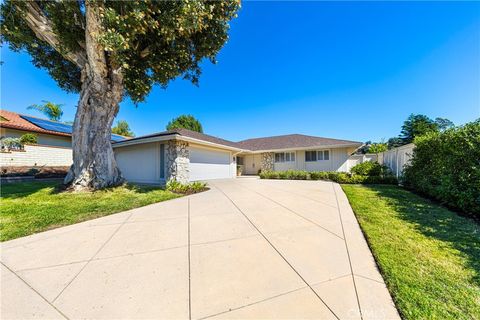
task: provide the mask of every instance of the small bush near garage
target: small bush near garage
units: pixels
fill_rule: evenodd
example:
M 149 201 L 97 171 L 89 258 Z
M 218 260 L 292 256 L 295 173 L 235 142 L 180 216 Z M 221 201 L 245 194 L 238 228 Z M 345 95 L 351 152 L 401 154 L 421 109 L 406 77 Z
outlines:
M 432 132 L 420 137 L 416 138 L 414 153 L 410 163 L 404 170 L 404 183 L 406 187 L 431 197 L 450 207 L 455 208 L 480 218 L 480 119 L 462 126 L 450 129 L 443 132 Z
M 175 180 L 172 180 L 167 183 L 166 188 L 169 191 L 180 194 L 192 194 L 204 191 L 208 189 L 206 185 L 206 183 L 200 182 L 195 182 L 183 184 Z
M 259 174 L 261 179 L 273 179 L 296 180 L 322 180 L 333 181 L 338 183 L 353 184 L 398 184 L 398 180 L 385 169 L 384 174 L 376 175 L 363 175 L 340 172 L 323 172 L 321 171 L 311 172 L 295 170 L 289 170 L 287 171 L 264 171 Z

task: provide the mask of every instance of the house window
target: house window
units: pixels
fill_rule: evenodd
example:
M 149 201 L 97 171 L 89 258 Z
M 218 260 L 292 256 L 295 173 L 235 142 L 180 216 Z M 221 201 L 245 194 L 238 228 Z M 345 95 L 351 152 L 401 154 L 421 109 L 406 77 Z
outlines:
M 275 163 L 291 162 L 295 162 L 295 152 L 284 152 L 280 153 L 275 153 Z
M 329 160 L 329 151 L 327 150 L 324 150 L 316 152 L 318 153 L 317 159 L 320 160 Z
M 317 161 L 317 152 L 315 151 L 306 151 L 305 154 L 305 161 L 308 162 L 312 162 Z
M 243 157 L 238 156 L 236 157 L 237 159 L 237 164 L 239 165 L 243 165 L 244 164 L 243 159 Z

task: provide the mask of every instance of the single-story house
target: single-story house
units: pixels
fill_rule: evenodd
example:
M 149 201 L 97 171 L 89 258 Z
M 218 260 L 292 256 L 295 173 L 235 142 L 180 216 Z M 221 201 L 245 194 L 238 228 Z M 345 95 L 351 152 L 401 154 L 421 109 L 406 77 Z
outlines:
M 238 142 L 234 142 L 208 135 L 184 129 L 177 129 L 112 143 L 117 163 L 125 178 L 130 182 L 143 183 L 163 183 L 171 179 L 183 182 L 214 179 L 233 178 L 237 176 L 237 165 L 241 168 L 244 174 L 258 174 L 259 170 L 269 170 L 282 171 L 291 169 L 311 171 L 348 171 L 347 160 L 356 149 L 361 146 L 362 142 L 317 137 L 297 134 L 250 139 Z
M 57 147 L 62 147 L 71 148 L 72 125 L 66 123 L 44 119 L 28 115 L 25 115 L 5 110 L 0 110 L 0 138 L 12 137 L 13 138 L 18 138 L 27 133 L 34 133 L 37 137 L 38 145 Z M 112 141 L 120 141 L 126 139 L 126 137 L 114 134 L 112 134 Z

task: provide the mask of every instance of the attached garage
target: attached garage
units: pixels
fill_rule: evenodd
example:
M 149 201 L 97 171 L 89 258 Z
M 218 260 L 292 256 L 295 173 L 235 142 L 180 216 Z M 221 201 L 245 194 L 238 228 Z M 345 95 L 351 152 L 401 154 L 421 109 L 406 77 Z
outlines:
M 229 151 L 214 150 L 214 149 L 191 146 L 189 149 L 190 164 L 189 165 L 189 173 L 190 181 L 204 180 L 229 178 L 233 177 L 232 167 L 234 167 L 233 158 L 231 152 Z

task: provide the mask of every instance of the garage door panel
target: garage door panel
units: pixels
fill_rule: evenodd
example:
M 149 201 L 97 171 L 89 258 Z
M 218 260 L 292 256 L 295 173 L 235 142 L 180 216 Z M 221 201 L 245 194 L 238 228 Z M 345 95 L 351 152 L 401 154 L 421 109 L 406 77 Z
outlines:
M 190 162 L 189 171 L 190 181 L 215 179 L 230 178 L 231 176 L 230 159 L 231 157 L 230 152 L 217 151 L 199 148 L 191 147 L 190 150 Z

